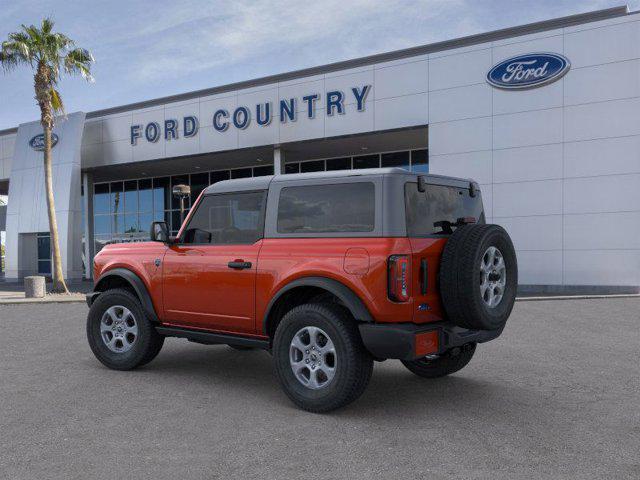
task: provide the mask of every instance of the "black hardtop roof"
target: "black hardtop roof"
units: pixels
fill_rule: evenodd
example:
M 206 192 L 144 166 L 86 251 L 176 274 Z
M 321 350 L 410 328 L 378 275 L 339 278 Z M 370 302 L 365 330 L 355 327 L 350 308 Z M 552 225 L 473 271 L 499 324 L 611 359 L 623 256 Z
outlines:
M 405 176 L 408 180 L 415 179 L 420 175 L 426 177 L 427 183 L 431 183 L 462 187 L 467 187 L 472 180 L 468 179 L 430 174 L 418 174 L 401 168 L 393 167 L 391 168 L 382 168 L 317 172 L 264 176 L 220 181 L 206 188 L 204 194 L 227 193 L 245 191 L 267 190 L 271 183 L 290 183 L 309 180 L 329 181 L 333 179 L 351 178 L 357 179 L 384 176 Z

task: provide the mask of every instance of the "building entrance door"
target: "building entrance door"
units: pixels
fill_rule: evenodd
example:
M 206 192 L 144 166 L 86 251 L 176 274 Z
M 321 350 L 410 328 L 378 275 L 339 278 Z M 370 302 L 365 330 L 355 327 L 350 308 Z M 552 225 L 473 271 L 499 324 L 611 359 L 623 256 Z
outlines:
M 38 274 L 50 276 L 52 271 L 51 264 L 51 240 L 49 232 L 36 233 L 37 237 L 37 252 Z

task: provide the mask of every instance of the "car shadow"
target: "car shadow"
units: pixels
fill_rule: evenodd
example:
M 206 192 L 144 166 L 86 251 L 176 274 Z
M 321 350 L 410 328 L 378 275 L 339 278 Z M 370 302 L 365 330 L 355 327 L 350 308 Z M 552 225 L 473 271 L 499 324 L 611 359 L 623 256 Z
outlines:
M 476 378 L 473 371 L 462 371 L 450 376 L 436 379 L 426 379 L 418 377 L 402 367 L 394 359 L 381 363 L 375 363 L 371 382 L 362 397 L 354 403 L 330 414 L 355 418 L 364 417 L 388 416 L 390 412 L 400 414 L 405 418 L 423 416 L 426 410 L 432 415 L 449 415 L 471 410 L 476 411 L 502 410 L 517 416 L 520 407 L 531 409 L 531 395 L 525 389 L 497 376 L 488 379 L 485 372 Z M 200 388 L 207 386 L 218 389 L 222 387 L 229 391 L 242 392 L 257 402 L 276 402 L 293 411 L 300 411 L 290 403 L 281 389 L 273 370 L 271 354 L 261 350 L 237 351 L 225 345 L 204 346 L 173 339 L 154 361 L 144 367 L 130 372 L 143 378 L 161 377 L 156 381 L 187 387 L 197 384 Z

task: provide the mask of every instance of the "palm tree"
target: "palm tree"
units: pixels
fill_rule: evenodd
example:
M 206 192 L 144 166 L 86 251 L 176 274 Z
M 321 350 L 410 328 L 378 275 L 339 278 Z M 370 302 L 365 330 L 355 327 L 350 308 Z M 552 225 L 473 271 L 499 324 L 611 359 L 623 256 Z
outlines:
M 8 40 L 2 42 L 0 53 L 0 62 L 7 72 L 21 65 L 30 66 L 34 73 L 35 98 L 40 109 L 45 142 L 44 155 L 45 185 L 52 247 L 53 272 L 53 293 L 69 293 L 63 276 L 52 183 L 51 146 L 51 136 L 56 114 L 64 114 L 64 107 L 57 88 L 62 70 L 70 75 L 80 75 L 88 81 L 93 81 L 90 70 L 93 58 L 89 51 L 76 47 L 75 43 L 65 35 L 52 31 L 54 24 L 50 18 L 44 18 L 40 27 L 22 25 L 21 31 L 8 34 Z

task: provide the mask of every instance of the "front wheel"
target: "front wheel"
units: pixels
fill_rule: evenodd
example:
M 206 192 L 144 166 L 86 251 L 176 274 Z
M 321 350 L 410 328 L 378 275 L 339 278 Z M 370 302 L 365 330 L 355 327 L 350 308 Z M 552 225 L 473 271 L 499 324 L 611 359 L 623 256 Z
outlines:
M 277 328 L 273 344 L 273 352 L 276 373 L 285 392 L 296 405 L 305 410 L 318 413 L 330 411 L 344 406 L 356 400 L 364 391 L 370 379 L 373 367 L 373 360 L 363 345 L 355 321 L 345 309 L 337 305 L 327 304 L 307 304 L 296 307 L 286 314 Z
M 107 367 L 117 370 L 129 370 L 147 364 L 157 356 L 164 344 L 164 337 L 157 333 L 154 327 L 146 315 L 138 299 L 129 291 L 122 289 L 113 289 L 100 294 L 91 306 L 87 320 L 86 328 L 89 345 L 97 359 Z
M 441 355 L 435 356 L 429 356 L 413 361 L 402 361 L 403 365 L 414 374 L 424 378 L 439 378 L 456 372 L 462 369 L 471 361 L 476 349 L 476 343 L 470 343 L 459 348 L 455 348 L 448 351 Z

